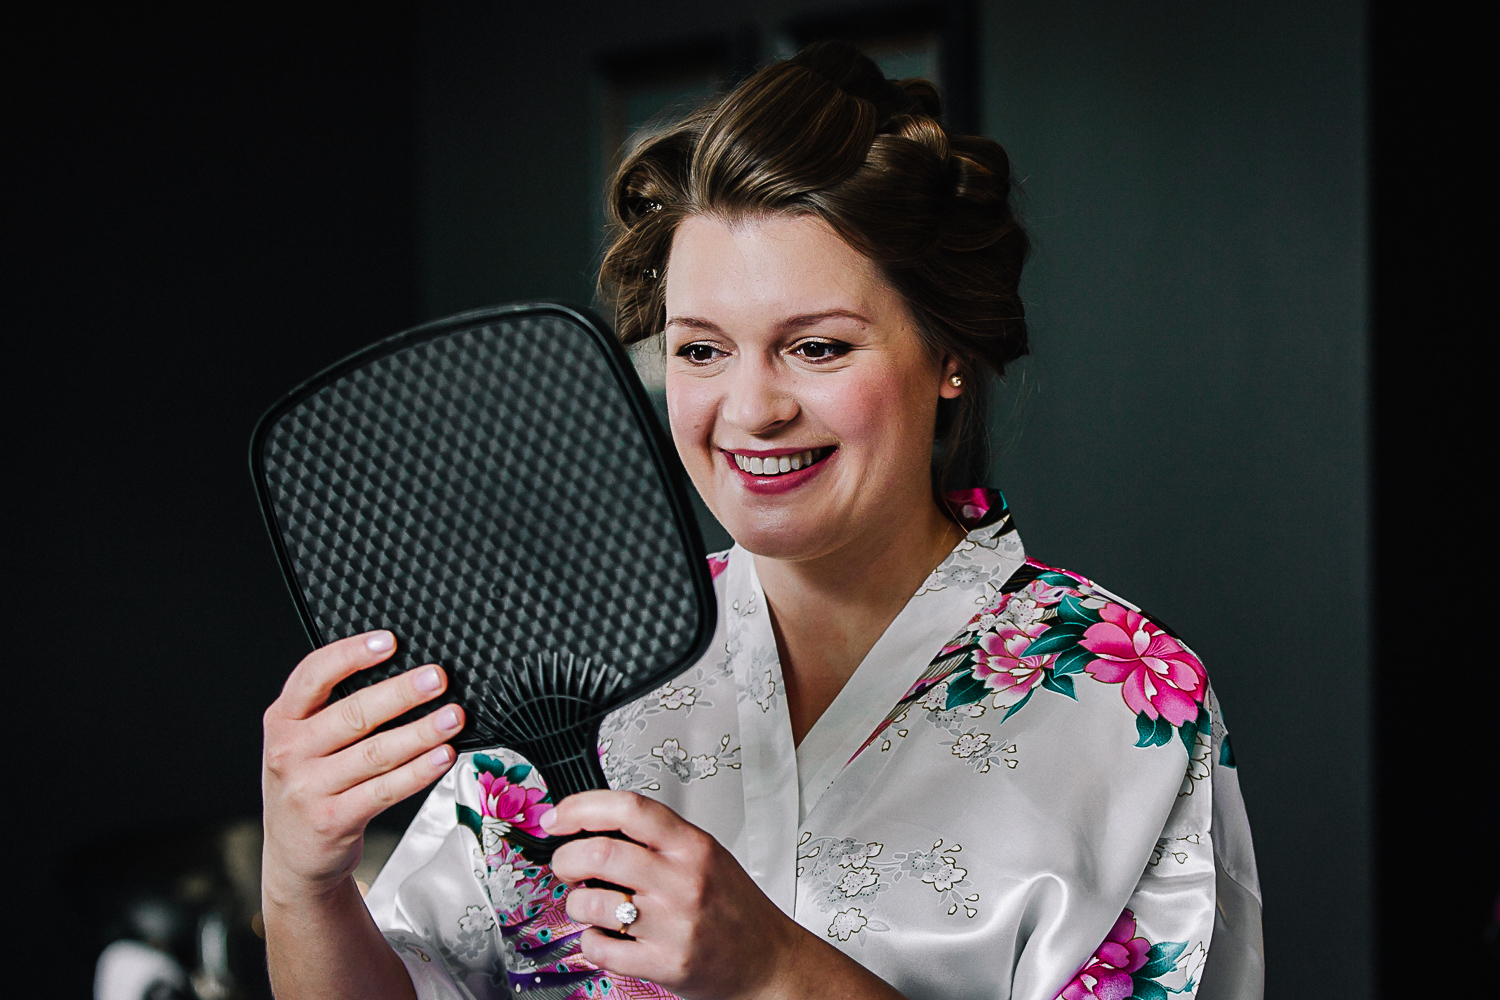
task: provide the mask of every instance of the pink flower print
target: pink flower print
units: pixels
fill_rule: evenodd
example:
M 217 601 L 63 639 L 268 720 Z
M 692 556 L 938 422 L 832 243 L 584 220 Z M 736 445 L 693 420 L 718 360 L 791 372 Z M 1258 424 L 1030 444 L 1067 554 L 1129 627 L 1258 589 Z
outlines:
M 1083 968 L 1059 994 L 1060 1000 L 1125 1000 L 1134 994 L 1134 983 L 1130 974 L 1145 966 L 1150 946 L 1148 940 L 1136 936 L 1136 919 L 1130 910 L 1126 908 L 1104 941 Z
M 1123 683 L 1123 698 L 1132 711 L 1154 720 L 1162 716 L 1178 728 L 1197 719 L 1200 705 L 1206 695 L 1206 672 L 1197 658 L 1174 639 L 1140 614 L 1110 602 L 1099 612 L 1104 620 L 1086 629 L 1080 644 L 1098 657 L 1083 668 L 1102 683 Z
M 1013 691 L 1018 695 L 1027 693 L 1044 677 L 1044 670 L 1053 660 L 1052 655 L 1028 656 L 1021 655 L 1034 639 L 1030 636 L 1018 631 L 1011 631 L 1005 634 L 992 633 L 981 638 L 975 654 L 974 677 L 998 693 Z
M 481 771 L 479 778 L 481 789 L 481 815 L 501 820 L 522 831 L 538 837 L 546 836 L 540 825 L 540 818 L 552 805 L 541 801 L 546 795 L 545 790 L 513 784 L 504 777 Z
M 716 579 L 727 567 L 729 559 L 727 554 L 712 554 L 706 557 L 712 579 Z

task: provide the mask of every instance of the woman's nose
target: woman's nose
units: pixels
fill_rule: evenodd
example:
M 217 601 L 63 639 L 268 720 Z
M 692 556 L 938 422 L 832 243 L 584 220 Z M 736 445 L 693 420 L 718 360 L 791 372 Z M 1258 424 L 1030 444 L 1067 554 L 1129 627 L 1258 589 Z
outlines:
M 799 410 L 792 387 L 788 385 L 784 373 L 777 371 L 774 365 L 762 360 L 745 359 L 728 371 L 729 384 L 722 404 L 721 415 L 731 425 L 750 435 L 764 435 L 794 419 Z

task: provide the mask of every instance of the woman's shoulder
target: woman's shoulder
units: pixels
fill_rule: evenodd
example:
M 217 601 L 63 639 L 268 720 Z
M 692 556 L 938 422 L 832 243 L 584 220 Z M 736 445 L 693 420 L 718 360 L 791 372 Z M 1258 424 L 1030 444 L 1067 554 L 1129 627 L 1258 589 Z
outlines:
M 1083 683 L 1116 686 L 1125 707 L 1133 714 L 1139 746 L 1159 746 L 1177 737 L 1191 749 L 1199 732 L 1208 730 L 1208 676 L 1199 656 L 1169 626 L 1083 575 L 1028 558 L 942 650 L 921 685 L 910 694 L 928 702 L 940 695 L 945 710 L 982 704 L 1008 718 L 1037 696 L 1062 696 L 1077 702 Z

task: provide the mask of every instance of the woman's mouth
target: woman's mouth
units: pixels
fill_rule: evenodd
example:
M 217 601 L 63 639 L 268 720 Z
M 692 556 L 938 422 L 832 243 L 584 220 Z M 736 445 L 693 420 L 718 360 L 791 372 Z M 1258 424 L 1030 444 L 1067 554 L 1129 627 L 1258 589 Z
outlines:
M 831 447 L 822 447 L 787 454 L 773 455 L 744 455 L 732 452 L 728 453 L 740 471 L 763 478 L 776 477 L 807 468 L 823 460 L 835 449 Z
M 726 466 L 736 470 L 734 475 L 743 489 L 754 495 L 768 497 L 792 493 L 819 476 L 834 463 L 830 460 L 838 450 L 836 445 L 802 450 L 743 454 L 724 450 Z

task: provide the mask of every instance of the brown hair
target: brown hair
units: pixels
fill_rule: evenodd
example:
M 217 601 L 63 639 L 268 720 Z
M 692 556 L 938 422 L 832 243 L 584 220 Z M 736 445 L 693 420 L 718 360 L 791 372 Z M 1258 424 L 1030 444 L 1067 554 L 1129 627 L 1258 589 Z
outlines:
M 608 188 L 607 208 L 614 233 L 599 274 L 601 296 L 613 305 L 618 335 L 627 345 L 661 332 L 665 324 L 664 280 L 675 227 L 686 217 L 707 213 L 736 216 L 782 213 L 815 215 L 877 266 L 910 306 L 929 351 L 958 359 L 966 391 L 938 408 L 934 478 L 939 489 L 981 485 L 988 465 L 987 375 L 1002 376 L 1008 363 L 1027 353 L 1027 329 L 1017 285 L 1031 244 L 1011 205 L 1012 182 L 1009 158 L 998 143 L 982 137 L 949 134 L 942 126 L 940 97 L 931 83 L 923 79 L 888 80 L 870 59 L 844 43 L 820 43 L 762 69 L 725 96 L 648 138 L 626 156 Z

